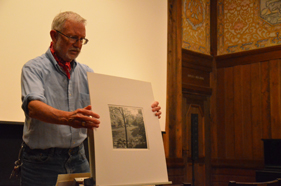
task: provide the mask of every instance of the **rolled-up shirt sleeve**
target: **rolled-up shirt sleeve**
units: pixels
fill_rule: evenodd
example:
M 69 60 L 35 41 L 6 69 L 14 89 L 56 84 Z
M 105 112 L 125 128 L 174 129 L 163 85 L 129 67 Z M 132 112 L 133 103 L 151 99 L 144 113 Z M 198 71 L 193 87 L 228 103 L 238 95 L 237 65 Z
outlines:
M 29 111 L 28 110 L 28 105 L 30 101 L 35 100 L 39 100 L 45 103 L 46 103 L 46 99 L 44 95 L 43 79 L 42 81 L 43 76 L 40 73 L 40 71 L 38 67 L 32 63 L 27 62 L 24 66 L 23 65 L 21 76 L 21 87 L 22 97 L 21 95 L 22 101 L 22 108 L 26 115 L 28 115 Z

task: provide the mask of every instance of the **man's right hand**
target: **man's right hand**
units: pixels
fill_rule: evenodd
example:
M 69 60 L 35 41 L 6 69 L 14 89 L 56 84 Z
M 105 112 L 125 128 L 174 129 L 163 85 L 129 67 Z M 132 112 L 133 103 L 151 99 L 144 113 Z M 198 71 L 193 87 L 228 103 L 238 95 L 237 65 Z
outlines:
M 69 125 L 75 128 L 90 128 L 88 129 L 98 128 L 100 123 L 100 119 L 99 121 L 100 116 L 97 114 L 91 111 L 91 107 L 90 105 L 82 109 L 78 109 L 72 112 L 70 116 L 69 117 L 69 122 L 68 120 Z

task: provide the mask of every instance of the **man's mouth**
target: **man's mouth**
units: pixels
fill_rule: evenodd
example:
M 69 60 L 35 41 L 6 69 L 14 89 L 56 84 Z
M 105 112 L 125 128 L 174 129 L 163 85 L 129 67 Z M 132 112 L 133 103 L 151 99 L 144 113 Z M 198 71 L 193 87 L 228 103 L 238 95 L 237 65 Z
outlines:
M 70 53 L 75 54 L 77 54 L 81 51 L 77 50 L 70 50 Z

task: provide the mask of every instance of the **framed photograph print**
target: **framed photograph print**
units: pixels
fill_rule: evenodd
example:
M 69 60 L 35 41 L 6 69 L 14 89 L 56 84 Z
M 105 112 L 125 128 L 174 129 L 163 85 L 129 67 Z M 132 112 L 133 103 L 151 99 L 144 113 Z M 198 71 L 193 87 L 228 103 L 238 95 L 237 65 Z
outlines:
M 117 77 L 94 73 L 88 73 L 88 80 L 90 96 L 90 100 L 92 107 L 92 111 L 100 114 L 100 127 L 93 130 L 89 136 L 93 136 L 93 139 L 89 138 L 90 142 L 90 148 L 94 149 L 90 155 L 91 170 L 97 186 L 122 185 L 146 185 L 169 184 L 165 157 L 162 136 L 158 117 L 154 115 L 151 108 L 151 104 L 155 101 L 153 95 L 151 84 L 146 82 Z

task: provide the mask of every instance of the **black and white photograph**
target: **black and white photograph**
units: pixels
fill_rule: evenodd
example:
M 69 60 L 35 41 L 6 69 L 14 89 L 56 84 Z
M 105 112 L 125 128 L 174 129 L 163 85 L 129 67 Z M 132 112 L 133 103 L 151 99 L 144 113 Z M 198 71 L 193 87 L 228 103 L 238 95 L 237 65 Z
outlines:
M 113 146 L 114 149 L 128 149 L 126 148 L 135 149 L 147 149 L 147 142 L 144 122 L 143 115 L 143 109 L 138 107 L 123 106 L 113 105 L 109 105 L 109 109 L 111 125 L 112 132 Z

